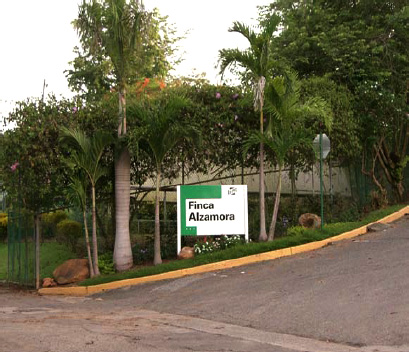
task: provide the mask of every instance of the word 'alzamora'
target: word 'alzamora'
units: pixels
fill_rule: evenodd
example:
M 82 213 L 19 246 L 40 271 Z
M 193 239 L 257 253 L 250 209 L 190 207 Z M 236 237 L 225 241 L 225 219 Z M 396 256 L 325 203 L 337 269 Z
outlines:
M 192 212 L 189 216 L 189 221 L 233 221 L 236 219 L 235 218 L 234 214 L 201 214 L 198 212 Z M 189 201 L 189 209 L 196 209 L 194 210 L 201 209 L 214 209 L 214 203 L 203 203 L 199 204 L 194 201 Z

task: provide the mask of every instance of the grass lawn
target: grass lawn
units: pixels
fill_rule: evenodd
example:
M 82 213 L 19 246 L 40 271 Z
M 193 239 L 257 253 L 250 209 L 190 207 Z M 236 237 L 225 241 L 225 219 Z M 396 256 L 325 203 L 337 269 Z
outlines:
M 380 219 L 403 208 L 406 205 L 396 205 L 387 208 L 374 211 L 368 214 L 360 221 L 344 223 L 330 224 L 324 226 L 323 230 L 306 229 L 299 227 L 293 228 L 289 235 L 270 242 L 254 243 L 243 244 L 221 251 L 199 255 L 192 259 L 179 261 L 177 260 L 159 265 L 140 268 L 140 267 L 124 272 L 101 276 L 80 282 L 80 286 L 95 285 L 119 280 L 135 278 L 153 275 L 176 270 L 183 269 L 206 264 L 225 260 L 238 258 L 260 253 L 276 250 L 321 240 L 349 231 Z

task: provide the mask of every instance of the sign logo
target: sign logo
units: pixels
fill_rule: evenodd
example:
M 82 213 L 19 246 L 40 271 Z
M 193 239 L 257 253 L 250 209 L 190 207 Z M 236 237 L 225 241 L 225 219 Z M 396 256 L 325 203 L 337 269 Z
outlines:
M 230 187 L 228 191 L 228 195 L 235 195 L 237 192 L 237 188 L 235 187 Z

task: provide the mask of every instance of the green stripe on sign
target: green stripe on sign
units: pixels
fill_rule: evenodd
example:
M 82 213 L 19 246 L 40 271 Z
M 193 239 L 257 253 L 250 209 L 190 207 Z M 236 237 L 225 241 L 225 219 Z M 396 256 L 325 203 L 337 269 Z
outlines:
M 205 186 L 180 186 L 181 218 L 181 236 L 193 235 L 197 235 L 197 227 L 193 226 L 186 227 L 186 199 L 220 199 L 222 196 L 221 185 L 207 185 Z

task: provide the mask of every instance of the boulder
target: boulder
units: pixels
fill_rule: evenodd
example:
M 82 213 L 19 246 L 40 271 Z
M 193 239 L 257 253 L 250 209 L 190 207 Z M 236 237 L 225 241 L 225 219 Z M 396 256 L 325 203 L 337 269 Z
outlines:
M 298 220 L 300 225 L 306 228 L 320 228 L 321 224 L 321 219 L 318 215 L 310 213 L 305 213 L 300 216 Z
M 89 278 L 90 273 L 89 272 L 89 268 L 88 259 L 70 259 L 65 262 L 56 268 L 53 273 L 53 277 L 58 284 L 66 284 L 78 282 Z
M 44 287 L 44 288 L 57 286 L 57 284 L 53 278 L 44 278 L 42 283 L 42 287 Z
M 192 247 L 183 247 L 178 255 L 178 259 L 189 259 L 194 258 L 194 248 Z

